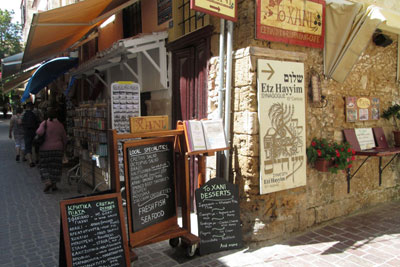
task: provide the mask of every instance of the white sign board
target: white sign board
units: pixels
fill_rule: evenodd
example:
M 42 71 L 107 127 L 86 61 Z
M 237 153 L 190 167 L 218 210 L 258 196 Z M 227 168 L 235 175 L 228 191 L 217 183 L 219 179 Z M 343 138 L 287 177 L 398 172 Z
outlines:
M 288 189 L 306 185 L 306 141 L 305 106 L 304 63 L 259 59 L 257 64 L 258 92 L 258 113 L 260 129 L 260 194 L 264 194 Z
M 375 143 L 372 128 L 355 128 L 355 133 L 361 150 L 370 149 L 375 147 L 376 146 Z
M 128 81 L 121 81 L 119 82 L 115 82 L 111 84 L 111 100 L 112 122 L 112 129 L 116 129 L 118 133 L 130 133 L 130 117 L 136 117 L 140 116 L 140 84 Z

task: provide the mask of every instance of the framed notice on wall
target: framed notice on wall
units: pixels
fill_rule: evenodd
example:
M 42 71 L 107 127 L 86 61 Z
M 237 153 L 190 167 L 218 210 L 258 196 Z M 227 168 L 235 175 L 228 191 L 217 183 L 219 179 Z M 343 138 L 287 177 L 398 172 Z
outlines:
M 158 21 L 158 25 L 160 25 L 169 20 L 172 18 L 172 0 L 157 0 L 157 11 L 158 17 L 157 15 Z
M 349 122 L 365 121 L 372 120 L 378 120 L 380 117 L 380 103 L 379 98 L 375 97 L 345 97 L 346 107 L 346 121 Z
M 260 131 L 260 194 L 265 194 L 306 185 L 306 152 L 305 103 L 304 72 L 304 63 L 259 59 L 257 66 L 258 115 L 259 119 Z

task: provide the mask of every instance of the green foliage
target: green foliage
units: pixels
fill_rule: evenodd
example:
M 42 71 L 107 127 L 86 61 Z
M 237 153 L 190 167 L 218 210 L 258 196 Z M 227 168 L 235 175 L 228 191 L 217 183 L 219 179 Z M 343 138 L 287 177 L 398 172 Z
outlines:
M 314 138 L 310 146 L 307 148 L 306 152 L 308 160 L 311 164 L 315 162 L 317 158 L 322 158 L 327 160 L 331 160 L 331 159 L 334 154 L 333 146 L 325 139 L 316 139 Z
M 387 110 L 383 111 L 382 118 L 389 120 L 392 118 L 393 118 L 394 126 L 396 129 L 400 129 L 398 127 L 398 120 L 400 120 L 400 106 L 399 104 L 395 104 L 391 106 L 390 106 Z
M 311 143 L 311 145 L 307 148 L 306 152 L 309 163 L 314 164 L 318 157 L 333 162 L 329 170 L 332 173 L 336 173 L 340 170 L 344 170 L 352 167 L 352 163 L 355 159 L 355 151 L 351 148 L 349 143 L 345 142 L 343 143 L 329 142 L 325 139 L 318 139 L 314 138 Z
M 0 59 L 19 53 L 23 50 L 22 43 L 22 38 L 21 34 L 22 32 L 22 28 L 20 24 L 12 22 L 12 16 L 14 15 L 14 11 L 4 10 L 0 9 Z

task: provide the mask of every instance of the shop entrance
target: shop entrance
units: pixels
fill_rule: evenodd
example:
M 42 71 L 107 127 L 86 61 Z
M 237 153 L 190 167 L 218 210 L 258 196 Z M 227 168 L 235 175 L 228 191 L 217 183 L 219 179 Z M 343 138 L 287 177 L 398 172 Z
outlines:
M 179 120 L 203 119 L 207 117 L 207 68 L 210 55 L 210 38 L 212 31 L 212 27 L 206 27 L 169 44 L 167 48 L 172 52 L 172 89 L 173 93 L 172 116 L 173 126 Z M 194 193 L 195 189 L 197 189 L 199 172 L 205 175 L 205 170 L 199 170 L 196 157 L 192 156 L 190 160 L 190 180 L 191 202 L 193 205 Z M 180 179 L 184 179 L 184 175 L 178 175 L 178 185 Z

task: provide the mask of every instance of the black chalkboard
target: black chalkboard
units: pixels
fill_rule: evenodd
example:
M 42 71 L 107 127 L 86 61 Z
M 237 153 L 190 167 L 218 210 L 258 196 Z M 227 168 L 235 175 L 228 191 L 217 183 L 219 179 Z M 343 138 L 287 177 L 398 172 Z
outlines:
M 143 144 L 137 143 L 129 144 L 126 148 L 126 152 L 128 167 L 128 176 L 130 203 L 130 207 L 133 232 L 137 232 L 148 227 L 164 221 L 176 215 L 175 187 L 174 186 L 174 157 L 173 141 L 166 141 L 166 139 L 153 139 Z
M 121 195 L 115 193 L 89 197 L 85 197 L 66 200 L 60 202 L 63 239 L 63 244 L 59 246 L 65 248 L 65 256 L 68 266 L 130 266 L 128 245 L 127 244 L 125 227 L 122 210 Z
M 223 179 L 219 178 L 214 178 L 209 181 L 200 188 L 196 190 L 195 194 L 198 219 L 198 226 L 200 241 L 199 251 L 201 255 L 214 252 L 239 248 L 243 246 L 239 212 L 238 191 L 238 186 L 227 182 Z

